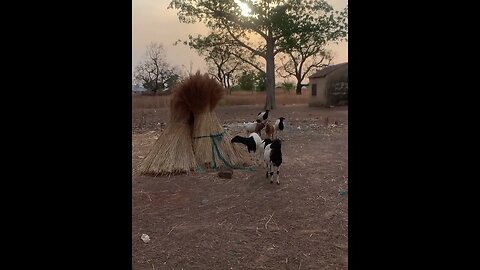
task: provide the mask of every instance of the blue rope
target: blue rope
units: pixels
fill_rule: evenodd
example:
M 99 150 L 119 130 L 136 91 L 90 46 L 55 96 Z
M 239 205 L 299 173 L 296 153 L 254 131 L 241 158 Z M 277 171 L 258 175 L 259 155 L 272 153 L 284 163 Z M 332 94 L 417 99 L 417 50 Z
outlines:
M 194 137 L 194 139 L 210 137 L 212 142 L 212 150 L 213 164 L 212 168 L 216 170 L 220 169 L 217 165 L 215 156 L 217 156 L 224 164 L 230 168 L 234 169 L 245 170 L 255 171 L 256 170 L 252 167 L 246 167 L 236 166 L 227 161 L 221 154 L 218 148 L 218 146 L 217 141 L 221 141 L 226 132 L 224 130 L 223 132 L 216 134 L 214 134 L 203 136 Z M 217 155 L 214 154 L 216 153 Z

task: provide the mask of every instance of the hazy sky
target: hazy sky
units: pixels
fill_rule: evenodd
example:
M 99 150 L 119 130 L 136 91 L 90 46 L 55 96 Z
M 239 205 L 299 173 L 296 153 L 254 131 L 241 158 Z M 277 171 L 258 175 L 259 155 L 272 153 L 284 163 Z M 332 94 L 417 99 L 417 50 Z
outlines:
M 197 34 L 208 35 L 209 29 L 205 27 L 202 23 L 190 24 L 180 23 L 176 14 L 177 10 L 167 8 L 171 0 L 132 0 L 132 74 L 134 68 L 142 59 L 148 44 L 155 42 L 163 44 L 167 56 L 167 60 L 170 64 L 178 66 L 186 72 L 190 70 L 191 62 L 193 71 L 199 69 L 203 72 L 207 72 L 205 61 L 193 50 L 182 44 L 175 46 L 172 44 L 179 39 L 186 40 L 189 34 L 196 36 Z M 335 56 L 332 63 L 339 63 L 348 61 L 348 43 L 344 42 L 337 45 L 330 46 Z M 347 6 L 348 0 L 327 0 L 336 10 L 340 10 Z

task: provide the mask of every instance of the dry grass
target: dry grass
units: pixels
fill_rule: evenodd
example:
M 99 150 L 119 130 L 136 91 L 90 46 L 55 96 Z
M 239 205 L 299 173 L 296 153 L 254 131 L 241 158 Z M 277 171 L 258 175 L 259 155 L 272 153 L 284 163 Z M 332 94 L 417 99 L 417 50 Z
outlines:
M 202 75 L 198 73 L 186 80 L 176 89 L 183 98 L 194 116 L 192 138 L 193 136 L 193 150 L 197 164 L 203 165 L 207 168 L 217 168 L 222 163 L 228 163 L 226 165 L 241 165 L 249 161 L 246 155 L 237 156 L 238 153 L 234 150 L 233 146 L 227 138 L 223 128 L 214 110 L 218 103 L 224 95 L 225 90 L 218 82 L 207 75 Z
M 137 96 L 132 96 L 132 109 L 143 109 L 162 108 L 169 107 L 170 103 L 170 95 L 168 96 L 153 96 L 135 95 Z
M 146 157 L 143 161 L 140 167 L 140 173 L 148 175 L 166 175 L 182 173 L 187 173 L 195 168 L 196 166 L 192 145 L 191 132 L 190 124 L 178 122 L 171 122 L 168 126 L 164 133 L 159 137 Z
M 174 93 L 168 101 L 170 101 L 170 123 L 165 131 L 157 140 L 148 154 L 141 164 L 140 169 L 140 174 L 161 175 L 167 175 L 179 173 L 187 173 L 195 168 L 196 164 L 192 146 L 192 137 L 193 115 L 189 109 L 188 101 L 185 97 L 185 93 L 188 89 L 179 87 Z
M 253 93 L 249 91 L 235 91 L 230 95 L 224 95 L 217 106 L 253 105 L 264 105 L 265 103 L 266 94 L 262 92 L 257 92 Z M 147 109 L 168 107 L 170 103 L 170 96 L 144 96 L 141 95 L 137 96 L 132 96 L 132 109 Z M 301 95 L 296 95 L 293 90 L 291 93 L 286 93 L 282 90 L 277 90 L 275 96 L 277 105 L 307 104 L 308 102 L 309 93 L 306 91 Z
M 188 109 L 194 114 L 200 113 L 208 110 L 212 110 L 218 103 L 222 98 L 225 92 L 225 90 L 216 80 L 211 78 L 208 74 L 201 74 L 198 72 L 194 75 L 192 75 L 185 80 L 180 83 L 174 90 L 179 97 L 184 101 Z
M 225 132 L 217 116 L 213 110 L 224 95 L 224 88 L 217 82 L 208 76 L 197 73 L 186 80 L 176 87 L 171 97 L 157 96 L 145 96 L 141 99 L 153 102 L 154 108 L 160 104 L 164 107 L 169 105 L 170 113 L 170 122 L 167 128 L 155 143 L 140 166 L 140 173 L 150 175 L 167 175 L 188 172 L 195 169 L 196 165 L 203 165 L 207 168 L 217 168 L 223 165 L 230 166 L 246 166 L 250 165 L 248 153 L 230 143 L 231 136 Z M 212 137 L 215 133 L 219 136 Z M 138 110 L 143 111 L 145 107 Z
M 231 143 L 232 136 L 223 129 L 217 116 L 214 111 L 208 111 L 203 113 L 195 114 L 194 119 L 195 117 L 193 132 L 194 141 L 193 142 L 193 148 L 197 164 L 203 165 L 207 168 L 211 168 L 215 165 L 218 167 L 232 165 L 238 167 L 253 165 L 250 157 L 245 149 L 236 145 Z M 224 159 L 230 164 L 226 164 L 221 160 L 212 143 L 212 139 L 209 135 L 219 134 L 223 132 L 223 136 L 215 137 L 217 143 L 218 151 L 223 159 Z
M 216 120 L 216 116 L 212 116 L 212 112 L 208 111 L 201 113 L 195 114 L 194 116 L 193 139 L 194 137 L 193 146 L 193 150 L 195 155 L 196 161 L 200 164 L 204 164 L 209 167 L 211 167 L 207 164 L 213 161 L 215 157 L 213 156 L 212 147 L 213 147 L 212 142 L 210 135 L 219 134 L 224 131 L 221 125 L 218 124 Z

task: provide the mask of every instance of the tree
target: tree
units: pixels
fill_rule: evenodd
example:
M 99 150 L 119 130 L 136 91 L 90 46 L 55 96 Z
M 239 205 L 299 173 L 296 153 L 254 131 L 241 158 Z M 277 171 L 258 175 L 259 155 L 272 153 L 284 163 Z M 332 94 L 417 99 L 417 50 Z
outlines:
M 336 11 L 328 16 L 311 17 L 311 15 L 300 12 L 297 15 L 304 18 L 297 20 L 301 23 L 292 26 L 292 34 L 281 40 L 279 46 L 284 48 L 280 67 L 276 70 L 282 77 L 286 78 L 292 76 L 297 80 L 296 89 L 296 94 L 301 94 L 302 82 L 305 78 L 315 72 L 315 69 L 328 66 L 333 58 L 330 52 L 325 49 L 328 44 L 332 42 L 336 42 L 346 39 L 348 28 L 347 20 L 348 16 L 348 7 L 341 12 Z M 324 7 L 329 12 L 333 12 L 332 7 Z M 333 14 L 337 15 L 336 19 Z
M 181 73 L 177 67 L 172 67 L 166 62 L 163 45 L 155 43 L 151 43 L 147 48 L 143 61 L 135 67 L 134 74 L 134 78 L 136 82 L 142 84 L 145 88 L 154 92 L 155 94 L 158 90 L 172 87 L 181 77 Z
M 226 44 L 218 45 L 218 37 L 215 35 L 211 35 L 197 43 L 184 41 L 183 44 L 188 45 L 202 55 L 207 63 L 209 74 L 218 80 L 226 89 L 230 89 L 235 84 L 237 79 L 241 76 L 242 72 L 248 69 L 245 63 L 238 60 L 235 56 L 230 53 L 230 47 Z M 174 45 L 176 45 L 182 40 L 178 40 Z
M 241 62 L 237 62 L 233 61 L 232 57 L 215 47 L 211 52 L 212 53 L 205 58 L 207 62 L 208 70 L 209 74 L 215 77 L 224 87 L 224 88 L 229 89 L 234 82 L 234 78 L 233 73 L 238 70 L 236 69 L 240 66 Z
M 290 92 L 293 88 L 293 83 L 288 81 L 286 81 L 281 84 L 283 88 L 284 88 L 286 92 L 290 93 Z
M 242 75 L 239 79 L 239 85 L 242 90 L 251 90 L 253 91 L 255 87 L 255 74 L 252 72 L 244 71 Z
M 318 50 L 318 52 L 314 52 L 318 49 L 311 49 L 314 47 L 304 47 L 307 49 L 297 51 L 293 50 L 287 53 L 286 52 L 286 57 L 281 58 L 281 64 L 278 68 L 277 71 L 280 76 L 284 78 L 288 78 L 292 76 L 297 80 L 296 85 L 296 94 L 301 96 L 301 90 L 304 85 L 302 82 L 305 78 L 311 75 L 319 68 L 323 67 L 328 66 L 333 58 L 330 53 L 326 51 Z M 326 59 L 327 63 L 323 63 Z
M 203 22 L 220 37 L 218 45 L 229 45 L 233 55 L 258 69 L 259 67 L 248 61 L 258 56 L 264 60 L 266 69 L 259 70 L 266 74 L 266 86 L 267 96 L 264 109 L 275 109 L 275 55 L 288 49 L 294 42 L 290 37 L 296 29 L 300 29 L 296 25 L 316 25 L 316 28 L 302 28 L 307 30 L 335 32 L 340 30 L 334 28 L 341 24 L 333 23 L 338 20 L 342 21 L 339 14 L 333 12 L 333 8 L 323 0 L 266 0 L 260 1 L 246 0 L 242 3 L 238 0 L 172 0 L 169 7 L 179 10 L 177 14 L 181 22 L 188 23 Z M 191 42 L 201 42 L 205 37 L 190 38 Z M 246 5 L 250 10 L 250 14 L 246 14 Z

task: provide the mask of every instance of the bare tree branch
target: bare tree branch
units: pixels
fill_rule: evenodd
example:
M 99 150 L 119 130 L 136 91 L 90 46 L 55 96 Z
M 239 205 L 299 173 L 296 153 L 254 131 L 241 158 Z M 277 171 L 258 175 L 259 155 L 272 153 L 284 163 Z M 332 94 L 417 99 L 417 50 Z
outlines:
M 241 46 L 249 50 L 254 54 L 260 56 L 264 58 L 266 58 L 266 54 L 257 50 L 253 48 L 247 44 L 238 39 L 231 31 L 230 27 L 227 25 L 226 24 L 226 28 L 231 37 Z
M 231 52 L 232 55 L 238 58 L 244 62 L 250 65 L 261 72 L 262 73 L 266 72 L 256 64 L 240 55 L 234 52 Z
M 180 74 L 175 67 L 171 67 L 166 61 L 164 56 L 163 45 L 155 43 L 151 43 L 147 48 L 144 59 L 140 64 L 135 67 L 134 74 L 135 81 L 142 84 L 146 88 L 154 92 L 155 92 L 159 89 L 161 89 L 172 86 L 180 78 Z

